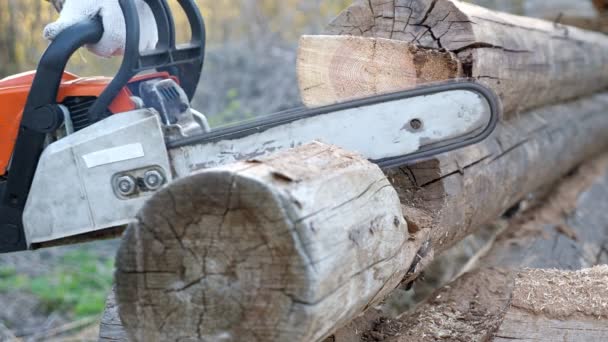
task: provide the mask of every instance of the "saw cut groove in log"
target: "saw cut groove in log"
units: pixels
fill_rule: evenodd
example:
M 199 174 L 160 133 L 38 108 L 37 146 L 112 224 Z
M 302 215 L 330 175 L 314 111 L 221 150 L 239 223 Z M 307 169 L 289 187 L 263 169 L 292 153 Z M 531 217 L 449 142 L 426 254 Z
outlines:
M 608 339 L 608 266 L 591 268 L 608 262 L 608 153 L 594 160 L 586 163 L 573 174 L 560 183 L 548 197 L 511 221 L 509 227 L 498 238 L 479 263 L 480 268 L 464 275 L 448 286 L 439 290 L 413 312 L 394 320 L 369 317 L 380 324 L 370 324 L 371 328 L 361 333 L 362 339 L 375 336 L 374 340 L 393 341 L 434 341 L 442 339 L 455 339 L 461 341 L 603 341 Z
M 314 341 L 325 337 L 392 291 L 401 281 L 421 246 L 428 243 L 428 230 L 410 234 L 402 214 L 398 196 L 380 169 L 357 155 L 317 142 L 263 159 L 237 163 L 226 167 L 206 170 L 177 181 L 155 195 L 140 212 L 137 222 L 128 228 L 117 257 L 116 288 L 120 316 L 131 338 L 140 341 L 195 339 L 200 340 L 265 341 Z
M 602 34 L 556 24 L 552 22 L 495 12 L 470 4 L 454 0 L 355 0 L 353 4 L 339 15 L 328 27 L 326 35 L 347 35 L 398 40 L 410 43 L 417 47 L 449 52 L 456 55 L 463 67 L 462 76 L 473 78 L 495 90 L 504 103 L 505 115 L 590 94 L 608 88 L 608 37 Z M 305 37 L 300 58 L 299 80 L 306 105 L 315 106 L 319 104 L 315 98 L 305 93 L 323 88 L 337 97 L 332 102 L 342 102 L 341 96 L 353 97 L 352 91 L 343 91 L 353 85 L 340 81 L 350 79 L 343 75 L 345 70 L 360 69 L 345 64 L 369 59 L 370 53 L 353 49 L 353 56 L 343 59 L 341 49 L 344 45 L 342 38 L 331 44 L 326 37 Z M 379 55 L 378 60 L 394 61 L 402 58 L 406 61 L 392 62 L 398 66 L 410 64 L 411 56 L 396 49 L 394 56 Z M 315 66 L 304 59 L 311 58 L 318 64 L 317 58 L 325 53 L 312 51 L 305 46 L 323 47 L 327 52 L 338 51 L 333 55 L 327 55 L 325 62 Z M 414 74 L 414 69 L 406 73 L 391 75 L 398 80 Z M 405 81 L 387 81 L 387 85 L 402 86 Z M 342 58 L 345 65 L 331 69 Z M 321 105 L 329 102 L 326 96 L 321 98 Z M 440 74 L 450 74 L 452 69 L 444 69 Z M 371 66 L 375 65 L 376 57 L 372 54 Z M 319 43 L 310 43 L 314 39 L 324 40 Z M 439 54 L 438 66 L 444 57 Z M 373 42 L 363 46 L 374 46 Z

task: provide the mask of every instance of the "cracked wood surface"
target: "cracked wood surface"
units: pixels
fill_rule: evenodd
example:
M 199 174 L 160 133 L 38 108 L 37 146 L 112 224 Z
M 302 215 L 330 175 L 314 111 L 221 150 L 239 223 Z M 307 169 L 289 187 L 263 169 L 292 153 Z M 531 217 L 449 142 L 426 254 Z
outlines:
M 263 159 L 238 163 L 225 167 L 206 170 L 177 181 L 155 195 L 140 212 L 137 222 L 127 229 L 117 258 L 116 293 L 120 316 L 131 338 L 140 341 L 164 340 L 311 341 L 322 339 L 392 291 L 402 280 L 421 246 L 428 243 L 428 230 L 408 231 L 397 194 L 380 169 L 357 155 L 318 142 Z
M 506 14 L 489 10 L 470 4 L 453 0 L 355 0 L 351 6 L 340 14 L 327 28 L 326 35 L 347 35 L 398 40 L 410 43 L 419 48 L 448 52 L 456 55 L 463 67 L 461 76 L 473 78 L 493 89 L 502 99 L 506 115 L 532 108 L 555 103 L 600 91 L 608 86 L 608 37 L 602 34 L 556 24 L 552 22 Z M 371 55 L 354 48 L 352 56 L 343 59 L 345 65 L 336 66 L 345 53 L 336 53 L 334 57 L 328 56 L 323 64 L 313 58 L 315 66 L 302 59 L 321 55 L 327 52 L 312 53 L 305 49 L 299 59 L 300 65 L 311 67 L 300 68 L 299 76 L 303 98 L 308 100 L 307 105 L 316 105 L 314 97 L 305 95 L 307 91 L 319 91 L 323 86 L 328 94 L 335 94 L 334 103 L 344 100 L 338 97 L 346 93 L 351 98 L 353 94 L 349 88 L 369 90 L 367 86 L 355 86 L 340 81 L 350 79 L 342 74 L 351 70 L 360 70 L 364 73 L 375 73 L 360 65 Z M 379 54 L 383 60 L 394 61 L 402 57 L 404 61 L 396 62 L 389 69 L 399 70 L 401 66 L 410 63 L 411 56 L 396 49 L 396 55 L 389 57 Z M 399 79 L 415 74 L 415 69 L 408 72 L 392 74 L 388 85 L 407 86 L 410 82 Z M 319 45 L 331 51 L 338 48 L 327 48 L 328 42 Z M 451 70 L 447 69 L 437 73 L 449 75 Z M 339 40 L 334 43 L 339 46 L 345 45 Z M 322 103 L 327 103 L 328 99 L 326 94 Z M 369 62 L 372 69 L 376 63 Z M 319 74 L 330 75 L 319 78 Z M 389 90 L 381 87 L 379 91 Z
M 493 245 L 478 263 L 479 268 L 462 276 L 451 284 L 437 291 L 423 304 L 414 311 L 394 320 L 375 319 L 378 323 L 362 334 L 365 341 L 434 341 L 441 339 L 460 341 L 497 341 L 504 342 L 512 340 L 531 341 L 602 341 L 608 340 L 608 266 L 592 267 L 608 263 L 608 153 L 584 164 L 555 187 L 548 197 L 538 200 L 536 205 L 512 219 L 507 229 L 497 237 Z

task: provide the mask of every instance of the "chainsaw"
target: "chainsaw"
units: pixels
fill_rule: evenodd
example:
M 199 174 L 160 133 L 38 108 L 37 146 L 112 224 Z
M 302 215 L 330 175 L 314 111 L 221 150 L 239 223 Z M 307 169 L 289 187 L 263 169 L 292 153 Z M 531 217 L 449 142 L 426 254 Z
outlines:
M 211 129 L 205 116 L 189 106 L 200 80 L 205 50 L 205 27 L 203 18 L 193 0 L 178 0 L 187 17 L 192 37 L 188 44 L 176 45 L 174 18 L 165 0 L 146 0 L 156 18 L 159 42 L 153 51 L 139 51 L 140 30 L 138 13 L 132 0 L 119 0 L 126 26 L 126 46 L 121 66 L 114 78 L 80 78 L 65 71 L 66 64 L 73 53 L 86 44 L 95 44 L 104 33 L 100 18 L 93 18 L 76 24 L 62 32 L 49 46 L 43 55 L 35 72 L 24 73 L 0 80 L 0 192 L 0 252 L 10 252 L 43 247 L 65 239 L 122 227 L 133 221 L 137 212 L 154 193 L 171 182 L 199 170 L 266 155 L 314 141 L 320 141 L 357 152 L 383 168 L 403 166 L 482 141 L 494 130 L 500 115 L 499 101 L 494 93 L 481 85 L 467 81 L 457 81 L 355 100 L 317 108 L 302 108 L 260 117 L 253 120 Z

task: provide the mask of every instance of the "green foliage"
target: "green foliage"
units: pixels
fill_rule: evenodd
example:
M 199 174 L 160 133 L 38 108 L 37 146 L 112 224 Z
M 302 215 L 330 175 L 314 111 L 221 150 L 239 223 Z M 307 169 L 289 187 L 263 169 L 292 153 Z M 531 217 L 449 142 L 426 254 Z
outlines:
M 57 266 L 49 270 L 46 274 L 38 276 L 30 276 L 19 274 L 12 268 L 0 268 L 0 292 L 19 290 L 27 291 L 35 295 L 41 301 L 43 310 L 47 312 L 58 311 L 72 314 L 76 317 L 84 317 L 102 313 L 104 308 L 105 298 L 111 287 L 113 276 L 113 260 L 100 261 L 97 256 L 83 249 L 78 249 L 63 256 Z
M 17 274 L 14 268 L 8 267 L 0 268 L 0 292 L 6 292 L 15 288 L 20 288 L 27 284 L 27 276 Z

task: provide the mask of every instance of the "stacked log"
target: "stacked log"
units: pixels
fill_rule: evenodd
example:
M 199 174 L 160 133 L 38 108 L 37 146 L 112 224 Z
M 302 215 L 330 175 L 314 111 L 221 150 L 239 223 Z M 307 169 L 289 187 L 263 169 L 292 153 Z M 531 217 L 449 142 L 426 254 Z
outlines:
M 400 89 L 386 89 L 391 84 L 404 85 L 401 79 L 420 74 L 423 80 L 444 80 L 446 75 L 471 78 L 493 89 L 502 99 L 506 116 L 543 105 L 552 104 L 600 91 L 608 87 L 608 57 L 605 52 L 608 47 L 608 37 L 602 34 L 556 24 L 552 22 L 496 12 L 464 2 L 449 0 L 415 0 L 411 1 L 355 0 L 353 4 L 338 16 L 329 26 L 326 33 L 334 36 L 306 36 L 302 38 L 298 60 L 298 73 L 302 98 L 308 106 L 342 101 L 346 97 L 359 97 L 348 93 L 350 89 L 358 89 L 368 75 L 380 74 L 380 80 L 387 86 L 378 88 L 378 92 Z M 403 53 L 406 49 L 432 51 L 432 53 Z M 408 69 L 410 73 L 394 72 L 401 66 Z M 461 68 L 456 68 L 445 60 L 458 62 Z M 376 67 L 374 62 L 364 61 L 372 56 L 380 67 Z M 358 95 L 375 94 L 373 86 L 370 91 Z M 356 39 L 354 44 L 351 37 L 363 37 L 367 39 Z M 385 48 L 386 44 L 399 48 Z M 387 43 L 383 39 L 393 40 Z M 374 46 L 380 47 L 376 52 Z
M 597 341 L 606 340 L 608 333 L 608 248 L 608 227 L 606 223 L 608 208 L 608 155 L 604 154 L 595 160 L 588 162 L 564 180 L 545 198 L 527 211 L 511 220 L 508 229 L 501 233 L 474 268 L 450 284 L 438 290 L 412 312 L 393 320 L 369 314 L 366 318 L 369 327 L 354 334 L 354 326 L 347 327 L 337 334 L 334 342 L 373 341 L 435 341 L 447 338 L 470 341 Z M 357 338 L 341 339 L 349 333 Z
M 398 283 L 414 280 L 430 260 L 486 223 L 491 222 L 533 190 L 557 181 L 578 165 L 605 150 L 608 145 L 608 117 L 605 113 L 608 93 L 601 92 L 608 86 L 608 37 L 569 27 L 557 27 L 554 23 L 498 13 L 453 0 L 368 1 L 357 0 L 331 24 L 328 33 L 352 36 L 303 37 L 297 65 L 304 102 L 312 106 L 402 89 L 448 78 L 474 79 L 493 89 L 502 99 L 506 115 L 491 137 L 478 145 L 422 163 L 383 171 L 352 153 L 318 143 L 265 158 L 202 171 L 171 184 L 152 199 L 127 230 L 117 260 L 116 286 L 118 310 L 129 336 L 135 340 L 274 340 L 307 341 L 321 340 L 384 298 Z

